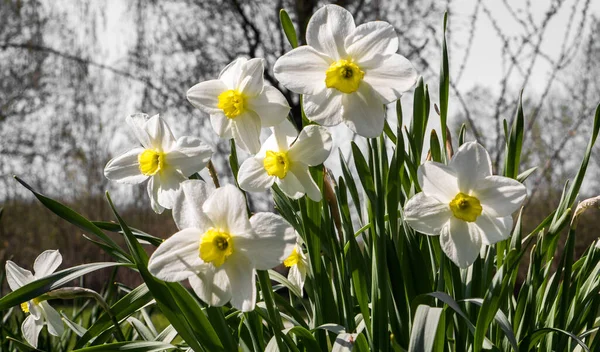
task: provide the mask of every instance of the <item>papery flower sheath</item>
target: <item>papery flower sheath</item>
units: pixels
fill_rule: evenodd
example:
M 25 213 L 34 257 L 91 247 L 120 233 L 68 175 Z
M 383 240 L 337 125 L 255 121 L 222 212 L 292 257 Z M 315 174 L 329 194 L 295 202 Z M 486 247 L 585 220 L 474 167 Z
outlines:
M 490 245 L 509 238 L 513 224 L 512 213 L 519 209 L 527 194 L 525 186 L 514 179 L 492 175 L 491 161 L 489 155 L 483 146 L 475 142 L 470 142 L 462 145 L 448 165 L 435 162 L 427 162 L 418 168 L 418 178 L 422 191 L 411 198 L 406 204 L 404 210 L 405 221 L 415 230 L 427 235 L 440 235 L 440 245 L 445 254 L 459 267 L 465 268 L 471 265 L 479 255 L 481 245 Z
M 385 119 L 384 105 L 399 99 L 402 93 L 410 89 L 416 81 L 417 74 L 411 63 L 404 57 L 396 53 L 398 49 L 398 39 L 393 26 L 383 21 L 368 22 L 357 27 L 350 12 L 336 5 L 327 5 L 315 12 L 308 24 L 306 34 L 307 45 L 295 48 L 278 59 L 274 67 L 274 73 L 277 80 L 290 90 L 303 95 L 303 109 L 308 118 L 324 126 L 332 126 L 344 122 L 355 132 L 364 137 L 376 137 L 382 133 Z
M 187 91 L 187 99 L 196 107 L 210 115 L 211 123 L 215 131 L 221 138 L 234 139 L 239 146 L 254 155 L 260 149 L 260 133 L 261 127 L 269 127 L 278 124 L 284 120 L 290 111 L 289 105 L 283 94 L 273 87 L 263 84 L 264 60 L 256 58 L 248 60 L 244 58 L 238 58 L 223 69 L 218 79 L 198 83 Z
M 310 175 L 309 166 L 314 166 L 322 164 L 330 154 L 332 143 L 331 135 L 324 127 L 313 125 L 307 126 L 298 134 L 295 127 L 286 119 L 283 123 L 273 128 L 273 134 L 265 141 L 256 155 L 245 160 L 240 167 L 238 174 L 238 181 L 242 189 L 252 192 L 260 192 L 269 189 L 275 182 L 287 196 L 297 199 L 306 194 L 314 201 L 321 201 L 321 193 L 317 185 Z
M 151 273 L 160 279 L 172 282 L 188 279 L 192 288 L 201 299 L 212 306 L 221 306 L 230 301 L 234 307 L 244 312 L 254 310 L 256 299 L 255 270 L 268 270 L 282 263 L 293 251 L 296 235 L 291 225 L 281 217 L 272 213 L 256 213 L 249 220 L 243 193 L 233 185 L 226 185 L 211 192 L 204 182 L 197 180 L 190 180 L 183 183 L 173 209 L 173 217 L 180 231 L 176 233 L 159 246 L 150 258 L 148 266 Z
M 64 328 L 62 320 L 59 314 L 55 309 L 51 307 L 47 301 L 40 301 L 36 298 L 21 304 L 21 309 L 28 315 L 23 322 L 21 328 L 23 336 L 30 345 L 37 348 L 38 337 L 44 325 L 47 325 L 49 333 L 54 336 L 60 336 L 64 333 Z M 58 250 L 46 250 L 39 255 L 36 259 L 33 266 L 35 274 L 28 270 L 22 268 L 10 260 L 6 261 L 6 276 L 10 289 L 14 291 L 23 286 L 29 283 L 47 276 L 51 274 L 59 267 L 62 262 L 62 257 Z
M 113 181 L 124 183 L 138 184 L 148 180 L 147 191 L 151 201 L 152 209 L 157 213 L 161 213 L 165 209 L 172 209 L 176 193 L 182 182 L 195 173 L 200 171 L 206 166 L 212 155 L 212 149 L 198 138 L 185 136 L 175 139 L 169 127 L 163 119 L 156 115 L 148 119 L 148 114 L 132 114 L 126 120 L 141 145 L 109 161 L 104 170 L 105 177 Z

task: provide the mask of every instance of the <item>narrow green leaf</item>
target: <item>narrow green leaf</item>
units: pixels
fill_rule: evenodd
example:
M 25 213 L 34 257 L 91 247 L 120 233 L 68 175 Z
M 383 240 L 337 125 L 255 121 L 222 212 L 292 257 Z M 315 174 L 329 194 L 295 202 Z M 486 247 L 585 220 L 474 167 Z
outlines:
M 441 308 L 430 307 L 426 305 L 418 305 L 413 322 L 410 337 L 409 352 L 429 352 L 433 350 L 434 342 L 437 334 L 438 324 L 443 311 L 443 309 Z
M 142 342 L 136 341 L 132 342 L 122 342 L 118 343 L 106 344 L 98 346 L 89 347 L 76 350 L 73 352 L 116 352 L 120 351 L 135 352 L 155 352 L 171 350 L 178 349 L 176 346 L 166 343 L 155 341 L 144 341 Z
M 290 45 L 294 48 L 298 47 L 298 42 L 295 28 L 287 12 L 282 8 L 279 13 L 280 22 L 283 30 Z

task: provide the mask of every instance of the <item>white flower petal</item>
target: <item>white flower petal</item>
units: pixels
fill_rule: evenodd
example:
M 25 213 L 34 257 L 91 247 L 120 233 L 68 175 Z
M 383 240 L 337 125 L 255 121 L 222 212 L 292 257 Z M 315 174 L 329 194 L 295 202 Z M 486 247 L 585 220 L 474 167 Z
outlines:
M 229 280 L 225 271 L 223 268 L 214 268 L 212 265 L 204 264 L 196 274 L 191 276 L 188 278 L 190 285 L 194 291 L 203 301 L 212 306 L 222 306 L 231 300 L 231 290 Z
M 255 307 L 256 297 L 255 274 L 255 269 L 251 261 L 242 254 L 230 256 L 224 265 L 230 284 L 232 296 L 231 301 L 232 306 L 243 312 L 247 312 L 252 311 Z
M 227 118 L 221 110 L 215 113 L 210 115 L 210 119 L 211 125 L 218 136 L 224 139 L 229 139 L 233 138 L 232 127 L 232 119 Z
M 310 199 L 317 202 L 321 200 L 322 196 L 321 191 L 316 183 L 313 179 L 310 173 L 307 165 L 299 163 L 293 163 L 291 167 L 290 171 L 294 174 L 302 186 L 304 191 Z
M 154 211 L 158 214 L 161 214 L 164 210 L 165 208 L 160 205 L 157 200 L 158 191 L 160 184 L 158 181 L 156 183 L 154 177 L 150 177 L 149 181 L 147 184 L 147 192 L 151 201 L 151 206 L 153 210 Z
M 62 257 L 58 250 L 46 250 L 39 255 L 35 260 L 33 267 L 36 278 L 42 278 L 51 274 L 59 267 L 62 262 Z
M 344 113 L 343 98 L 344 93 L 342 93 L 336 89 L 327 89 L 325 88 L 313 95 L 303 95 L 303 109 L 308 119 L 324 126 L 333 126 L 341 123 L 343 120 L 342 114 Z
M 287 279 L 302 292 L 304 285 L 306 277 L 306 268 L 301 265 L 293 265 L 289 270 L 288 274 Z
M 174 147 L 165 157 L 166 164 L 170 167 L 180 170 L 184 176 L 188 177 L 197 172 L 201 171 L 206 166 L 212 155 L 212 149 L 198 138 L 194 137 L 180 137 L 177 141 Z
M 186 94 L 189 102 L 195 107 L 206 113 L 212 114 L 223 111 L 218 108 L 218 99 L 219 95 L 228 89 L 227 85 L 221 80 L 210 80 L 208 81 L 200 82 L 189 89 Z
M 268 150 L 281 151 L 281 152 L 290 150 L 290 145 L 295 142 L 298 136 L 298 131 L 293 123 L 287 119 L 284 119 L 281 123 L 277 125 L 272 127 L 273 132 L 272 136 L 276 141 L 276 148 L 265 149 L 265 153 Z M 269 146 L 274 142 L 269 141 L 265 141 L 265 145 Z M 264 153 L 259 156 L 264 157 Z M 261 152 L 263 152 L 262 147 L 261 148 Z
M 440 242 L 441 247 L 445 254 L 460 268 L 466 268 L 472 264 L 477 258 L 479 254 L 481 245 L 481 237 L 477 226 L 455 218 L 452 218 L 447 226 L 443 227 L 441 231 Z
M 22 334 L 25 340 L 33 347 L 37 348 L 38 340 L 39 333 L 41 332 L 43 325 L 43 319 L 36 320 L 32 315 L 28 315 L 21 325 Z
M 458 178 L 458 184 L 461 192 L 468 194 L 475 188 L 478 181 L 492 175 L 492 171 L 491 160 L 489 155 L 485 148 L 476 142 L 467 142 L 462 145 L 454 155 L 449 164 L 449 166 L 453 169 Z
M 188 179 L 175 169 L 170 172 L 157 173 L 153 176 L 154 186 L 153 190 L 155 199 L 160 206 L 167 209 L 172 209 L 174 203 L 178 192 L 180 188 L 181 183 Z
M 221 72 L 219 76 L 219 80 L 220 80 L 226 85 L 227 89 L 238 89 L 240 79 L 242 76 L 244 64 L 248 61 L 246 58 L 240 57 L 235 60 L 226 66 Z
M 435 198 L 442 203 L 449 204 L 459 192 L 458 185 L 458 181 L 453 169 L 443 164 L 429 161 L 421 165 L 418 169 L 418 177 L 419 183 L 423 192 L 426 196 Z
M 256 154 L 260 149 L 260 136 L 261 122 L 259 117 L 254 112 L 247 110 L 232 120 L 232 134 L 234 139 L 238 146 L 252 154 Z
M 148 179 L 148 176 L 142 174 L 140 170 L 138 156 L 145 150 L 142 148 L 135 148 L 127 152 L 110 160 L 105 167 L 104 172 L 105 177 L 110 180 L 122 183 L 135 184 L 141 183 Z
M 326 88 L 325 82 L 326 72 L 333 60 L 309 46 L 302 46 L 292 50 L 279 58 L 274 65 L 273 71 L 276 79 L 284 86 L 288 89 L 296 93 L 303 94 L 316 94 Z
M 350 12 L 340 6 L 334 5 L 326 5 L 315 12 L 311 18 L 307 26 L 306 35 L 307 44 L 320 52 L 324 53 L 337 60 L 345 58 L 347 56 L 344 44 L 345 38 L 353 32 L 355 28 L 354 20 Z
M 163 119 L 158 116 L 160 115 L 155 115 L 148 120 L 144 126 L 144 127 L 150 138 L 152 146 L 160 151 L 168 152 L 175 146 L 176 141 L 169 127 Z
M 41 308 L 38 304 L 33 302 L 33 300 L 31 300 L 27 302 L 30 315 L 34 317 L 34 319 L 43 321 L 43 313 Z
M 289 113 L 290 107 L 284 95 L 277 89 L 271 86 L 264 86 L 263 91 L 258 95 L 256 97 L 247 99 L 247 108 L 255 112 L 260 117 L 262 126 L 267 127 L 273 126 L 278 124 L 285 120 Z
M 161 244 L 155 251 L 150 258 L 148 264 L 148 270 L 156 277 L 164 281 L 173 282 L 181 281 L 195 274 L 199 268 L 203 263 L 199 256 L 199 252 L 200 238 L 203 233 L 201 229 L 187 228 L 176 233 Z
M 238 182 L 241 189 L 250 192 L 263 192 L 269 189 L 273 184 L 275 180 L 275 176 L 269 176 L 266 171 L 263 164 L 255 158 L 251 157 L 243 162 L 238 172 Z
M 373 21 L 362 24 L 355 28 L 349 36 L 345 38 L 345 47 L 348 54 L 353 60 L 359 63 L 367 62 L 377 56 L 385 56 L 394 54 L 398 49 L 398 38 L 393 26 L 387 22 L 381 21 Z
M 373 59 L 372 66 L 364 67 L 365 72 L 364 81 L 370 85 L 379 95 L 385 104 L 395 101 L 400 98 L 402 94 L 412 88 L 416 82 L 418 77 L 417 73 L 412 64 L 403 56 L 397 54 L 393 54 L 382 60 Z
M 475 186 L 474 193 L 481 203 L 484 211 L 495 217 L 501 217 L 510 215 L 520 208 L 527 195 L 527 190 L 524 185 L 513 179 L 500 176 L 489 176 L 479 180 Z
M 126 122 L 129 126 L 136 137 L 143 147 L 147 149 L 152 147 L 151 143 L 150 138 L 144 128 L 145 124 L 149 118 L 149 115 L 142 113 L 136 113 L 130 115 L 126 117 Z
M 512 216 L 498 217 L 493 217 L 484 210 L 481 215 L 477 217 L 475 223 L 479 228 L 482 241 L 483 244 L 488 245 L 494 244 L 510 237 L 513 223 Z
M 54 308 L 50 306 L 48 302 L 44 301 L 39 304 L 43 312 L 43 314 L 47 323 L 49 333 L 54 336 L 61 336 L 64 331 L 64 327 L 63 322 L 60 315 Z
M 364 137 L 377 137 L 382 133 L 385 119 L 385 109 L 380 97 L 369 85 L 363 82 L 355 93 L 348 94 L 344 94 L 342 102 L 343 106 L 343 117 L 345 122 L 351 130 Z
M 35 280 L 35 279 L 31 271 L 22 268 L 10 260 L 7 260 L 5 266 L 6 276 L 10 289 L 14 291 L 23 286 Z
M 300 133 L 295 143 L 289 148 L 288 156 L 292 162 L 292 164 L 297 161 L 301 162 L 310 166 L 314 166 L 322 164 L 328 157 L 331 151 L 332 145 L 332 139 L 331 135 L 326 128 L 319 126 L 311 125 L 304 128 Z
M 188 180 L 181 183 L 180 191 L 177 194 L 173 208 L 172 214 L 178 229 L 182 230 L 186 228 L 194 228 L 199 229 L 202 233 L 212 227 L 212 223 L 206 214 L 202 211 L 202 205 L 208 198 L 212 190 L 211 190 L 206 183 L 200 180 Z
M 203 210 L 211 220 L 214 226 L 232 234 L 237 235 L 251 232 L 251 226 L 248 220 L 246 205 L 246 201 L 242 192 L 234 186 L 229 184 L 215 190 L 203 204 Z
M 276 178 L 276 182 L 284 194 L 293 199 L 298 199 L 302 197 L 305 193 L 305 189 L 296 176 L 293 172 L 288 172 L 283 179 Z
M 250 222 L 254 231 L 235 237 L 235 243 L 236 249 L 243 251 L 245 255 L 253 262 L 256 270 L 266 270 L 271 269 L 279 265 L 291 254 L 296 242 L 296 232 L 290 224 L 280 216 L 272 213 L 261 212 L 254 215 L 250 218 Z
M 254 58 L 245 62 L 242 68 L 241 78 L 238 89 L 241 92 L 246 96 L 250 97 L 254 97 L 258 95 L 262 92 L 264 84 L 264 79 L 263 75 L 264 71 L 264 59 L 260 58 Z
M 448 204 L 439 202 L 436 198 L 426 196 L 423 191 L 409 199 L 404 208 L 404 220 L 415 230 L 427 235 L 439 235 L 441 230 L 449 221 L 452 216 L 453 216 Z

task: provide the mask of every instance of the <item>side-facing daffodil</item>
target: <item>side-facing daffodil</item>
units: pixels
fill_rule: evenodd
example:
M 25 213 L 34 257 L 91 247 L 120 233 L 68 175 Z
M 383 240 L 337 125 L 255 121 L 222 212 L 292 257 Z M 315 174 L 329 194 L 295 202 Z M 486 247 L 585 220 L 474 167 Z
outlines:
M 310 175 L 309 166 L 315 166 L 323 163 L 330 154 L 332 143 L 331 135 L 324 127 L 313 125 L 307 126 L 298 134 L 295 127 L 286 119 L 283 123 L 273 128 L 273 134 L 265 141 L 260 150 L 256 155 L 245 160 L 240 167 L 238 174 L 238 181 L 242 189 L 252 192 L 260 192 L 269 189 L 275 182 L 285 194 L 291 198 L 297 199 L 306 194 L 314 201 L 320 201 L 321 193 L 317 185 Z
M 303 109 L 308 118 L 324 126 L 332 126 L 344 122 L 355 132 L 364 137 L 376 137 L 382 133 L 385 119 L 384 105 L 399 99 L 402 93 L 410 89 L 416 81 L 417 74 L 411 63 L 404 57 L 396 53 L 398 49 L 398 39 L 393 26 L 383 21 L 368 22 L 357 27 L 350 12 L 336 5 L 327 5 L 315 12 L 308 24 L 306 34 L 307 45 L 295 48 L 278 59 L 274 67 L 274 73 L 277 80 L 290 90 L 303 95 Z
M 297 242 L 293 249 L 291 254 L 283 261 L 284 265 L 289 268 L 287 279 L 294 285 L 299 288 L 300 292 L 302 292 L 306 278 L 308 267 L 308 260 L 302 249 L 302 241 L 300 237 L 297 237 Z
M 280 123 L 288 115 L 290 108 L 288 103 L 283 94 L 273 87 L 263 84 L 264 60 L 257 58 L 250 59 L 238 58 L 223 69 L 218 79 L 198 83 L 187 91 L 187 99 L 196 107 L 210 115 L 211 123 L 215 131 L 221 138 L 234 139 L 239 146 L 254 155 L 260 149 L 260 135 L 261 127 L 269 127 Z
M 492 175 L 491 161 L 488 152 L 477 142 L 470 142 L 462 145 L 448 165 L 435 162 L 426 162 L 418 168 L 418 178 L 422 191 L 411 198 L 404 207 L 405 221 L 415 230 L 427 235 L 440 235 L 440 245 L 445 254 L 459 267 L 465 268 L 471 265 L 479 255 L 482 244 L 489 245 L 507 239 L 510 235 L 513 224 L 512 213 L 519 209 L 527 194 L 526 187 L 514 179 Z
M 169 238 L 158 247 L 149 260 L 149 270 L 156 277 L 165 281 L 173 282 L 188 279 L 192 288 L 203 301 L 214 306 L 221 306 L 230 301 L 234 307 L 244 312 L 254 310 L 256 300 L 255 270 L 268 270 L 280 264 L 290 255 L 294 246 L 296 235 L 292 226 L 281 217 L 272 213 L 256 213 L 249 220 L 243 193 L 233 185 L 227 185 L 211 192 L 203 181 L 190 180 L 183 183 L 173 208 L 173 217 L 180 231 Z
M 141 145 L 109 161 L 104 170 L 105 177 L 113 181 L 122 183 L 139 184 L 149 179 L 147 186 L 147 191 L 151 201 L 152 209 L 157 213 L 161 213 L 165 209 L 172 209 L 176 193 L 182 182 L 195 173 L 200 171 L 206 166 L 212 155 L 212 149 L 195 137 L 182 137 L 175 139 L 169 127 L 164 120 L 157 115 L 150 118 L 145 114 L 132 114 L 125 119 Z
M 35 298 L 21 304 L 21 308 L 25 314 L 30 313 L 23 322 L 21 328 L 23 336 L 30 345 L 37 348 L 38 337 L 44 325 L 47 325 L 49 333 L 54 336 L 60 336 L 64 333 L 64 328 L 62 320 L 59 314 L 55 309 L 51 307 L 47 301 L 40 301 Z M 6 263 L 6 273 L 7 279 L 10 289 L 14 291 L 23 286 L 29 283 L 47 276 L 51 274 L 59 267 L 62 262 L 62 257 L 58 250 L 46 250 L 39 255 L 36 259 L 33 266 L 35 274 L 30 271 L 20 267 L 9 259 Z

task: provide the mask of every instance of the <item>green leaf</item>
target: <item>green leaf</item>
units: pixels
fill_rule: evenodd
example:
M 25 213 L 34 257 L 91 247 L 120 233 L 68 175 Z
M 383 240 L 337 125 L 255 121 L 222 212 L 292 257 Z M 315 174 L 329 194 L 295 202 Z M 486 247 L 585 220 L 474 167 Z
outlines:
M 442 162 L 442 152 L 440 147 L 439 140 L 437 134 L 435 130 L 431 130 L 430 143 L 430 147 L 431 159 L 436 162 Z
M 161 238 L 153 236 L 143 231 L 134 228 L 130 228 L 134 236 L 139 240 L 145 241 L 152 245 L 156 247 L 160 245 L 160 244 L 165 241 Z M 102 230 L 110 231 L 116 233 L 122 233 L 121 227 L 117 224 L 112 222 L 98 221 L 92 221 L 92 223 Z
M 580 339 L 575 335 L 569 332 L 560 329 L 549 327 L 536 330 L 531 334 L 522 339 L 519 344 L 520 348 L 524 351 L 537 350 L 535 348 L 538 342 L 547 335 L 553 333 L 558 333 L 563 334 L 572 339 L 578 344 L 586 351 L 588 352 L 590 351 L 586 344 Z
M 463 144 L 464 144 L 466 136 L 466 125 L 463 123 L 461 126 L 459 133 L 458 142 L 459 147 Z
M 536 171 L 538 167 L 536 166 L 537 167 L 533 167 L 519 174 L 516 179 L 517 179 L 518 182 L 524 183 L 527 178 L 534 172 Z
M 178 349 L 177 346 L 172 345 L 167 343 L 155 341 L 144 341 L 142 342 L 137 341 L 133 342 L 122 342 L 84 348 L 73 351 L 76 352 L 115 352 L 119 351 L 136 352 L 155 352 Z
M 426 305 L 418 305 L 413 322 L 410 337 L 409 352 L 427 352 L 432 351 L 436 337 L 438 328 L 438 324 L 443 311 L 443 309 L 441 308 L 430 307 Z
M 495 314 L 494 318 L 504 333 L 512 347 L 514 351 L 518 351 L 518 344 L 514 333 L 513 328 L 505 314 L 501 310 L 497 310 Z M 465 299 L 461 301 L 473 303 L 482 306 L 483 304 L 483 300 L 479 298 L 474 298 L 470 299 Z
M 445 12 L 443 22 L 442 54 L 442 59 L 440 63 L 440 83 L 439 88 L 440 110 L 441 131 L 442 139 L 442 145 L 446 146 L 446 137 L 448 105 L 449 95 L 449 86 L 450 82 L 449 75 L 449 62 L 447 45 L 446 40 L 446 33 L 448 14 L 449 13 Z
M 298 47 L 298 42 L 295 28 L 287 12 L 282 8 L 279 13 L 280 22 L 283 30 L 290 45 L 294 48 Z
M 521 155 L 524 130 L 524 118 L 522 102 L 522 90 L 519 98 L 519 102 L 515 118 L 514 118 L 510 133 L 507 138 L 505 159 L 504 176 L 517 179 L 519 170 Z

